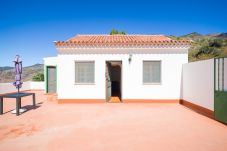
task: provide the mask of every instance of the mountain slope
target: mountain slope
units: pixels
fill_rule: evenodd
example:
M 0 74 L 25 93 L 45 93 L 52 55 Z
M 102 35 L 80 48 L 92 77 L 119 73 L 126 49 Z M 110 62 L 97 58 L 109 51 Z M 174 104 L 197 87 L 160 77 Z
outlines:
M 13 67 L 6 66 L 4 67 L 0 67 L 0 71 L 9 70 L 9 69 L 13 69 Z
M 45 72 L 42 70 L 44 69 L 43 64 L 36 64 L 31 66 L 25 67 L 23 67 L 22 76 L 22 81 L 31 81 L 33 76 L 37 73 L 41 73 Z M 10 82 L 14 82 L 15 81 L 15 77 L 14 68 L 12 67 L 1 67 L 0 74 L 0 83 Z
M 227 55 L 227 33 L 213 34 L 203 35 L 196 32 L 194 32 L 189 34 L 181 36 L 169 36 L 170 38 L 175 39 L 184 39 L 191 40 L 192 42 L 191 47 L 189 50 L 189 62 L 195 61 L 208 59 L 216 57 L 226 57 Z

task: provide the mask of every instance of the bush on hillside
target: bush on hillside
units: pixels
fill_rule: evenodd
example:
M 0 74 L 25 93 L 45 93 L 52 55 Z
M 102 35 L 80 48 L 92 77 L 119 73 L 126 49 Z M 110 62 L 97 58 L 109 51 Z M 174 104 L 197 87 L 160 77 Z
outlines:
M 36 73 L 32 78 L 33 81 L 44 81 L 44 74 L 42 73 Z
M 223 39 L 216 39 L 210 38 L 204 37 L 206 38 L 201 38 L 197 39 L 193 42 L 191 47 L 189 51 L 189 60 L 190 62 L 193 61 L 208 59 L 216 57 L 222 57 L 226 56 L 227 52 L 227 47 L 226 49 L 227 44 L 227 40 Z

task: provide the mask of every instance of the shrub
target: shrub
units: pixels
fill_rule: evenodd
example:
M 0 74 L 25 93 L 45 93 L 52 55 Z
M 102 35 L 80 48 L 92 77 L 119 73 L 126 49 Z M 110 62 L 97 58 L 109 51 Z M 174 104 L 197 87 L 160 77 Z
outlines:
M 123 31 L 119 31 L 115 29 L 112 29 L 110 33 L 110 35 L 119 34 L 125 35 L 126 33 Z
M 215 40 L 210 40 L 209 42 L 209 46 L 212 47 L 217 47 L 218 48 L 222 46 L 223 45 L 223 41 L 219 39 L 213 39 Z
M 44 74 L 42 73 L 36 73 L 32 78 L 33 81 L 44 81 Z

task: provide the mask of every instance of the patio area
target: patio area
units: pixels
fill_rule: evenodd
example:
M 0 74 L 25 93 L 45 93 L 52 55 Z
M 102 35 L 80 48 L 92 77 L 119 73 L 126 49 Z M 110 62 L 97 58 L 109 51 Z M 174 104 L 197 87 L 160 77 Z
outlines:
M 58 104 L 54 95 L 45 95 L 43 91 L 28 91 L 36 93 L 36 98 L 37 108 L 33 109 L 32 106 L 31 97 L 22 98 L 22 106 L 31 109 L 18 117 L 10 113 L 11 109 L 15 109 L 15 99 L 5 99 L 4 104 L 4 113 L 0 118 L 0 150 L 8 151 L 15 150 L 19 151 L 30 150 L 49 150 L 53 151 L 58 150 L 76 150 L 89 151 L 93 150 L 102 151 L 119 150 L 123 151 L 127 150 L 132 151 L 152 150 L 185 151 L 226 151 L 227 145 L 227 126 L 216 121 L 201 115 L 181 105 L 172 103 L 167 104 L 161 103 L 124 103 L 70 104 Z

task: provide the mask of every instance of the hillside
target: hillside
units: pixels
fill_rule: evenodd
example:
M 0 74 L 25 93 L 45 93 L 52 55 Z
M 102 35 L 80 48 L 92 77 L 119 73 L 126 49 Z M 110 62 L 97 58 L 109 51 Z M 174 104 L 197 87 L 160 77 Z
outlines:
M 9 70 L 9 69 L 13 69 L 13 67 L 6 66 L 4 67 L 0 67 L 0 71 Z
M 208 59 L 216 57 L 226 57 L 227 55 L 227 33 L 213 34 L 203 35 L 196 32 L 194 32 L 189 34 L 181 36 L 169 36 L 170 38 L 175 39 L 187 39 L 192 41 L 192 44 L 190 49 L 189 50 L 189 62 Z
M 43 64 L 36 64 L 31 66 L 25 67 L 23 67 L 22 76 L 22 81 L 31 81 L 33 76 L 37 73 L 43 73 L 43 68 L 44 70 Z M 10 82 L 14 82 L 14 75 L 15 77 L 14 68 L 12 67 L 0 67 L 0 83 Z

